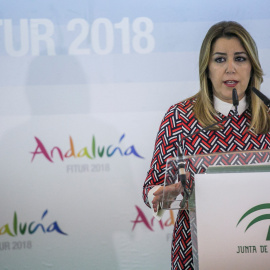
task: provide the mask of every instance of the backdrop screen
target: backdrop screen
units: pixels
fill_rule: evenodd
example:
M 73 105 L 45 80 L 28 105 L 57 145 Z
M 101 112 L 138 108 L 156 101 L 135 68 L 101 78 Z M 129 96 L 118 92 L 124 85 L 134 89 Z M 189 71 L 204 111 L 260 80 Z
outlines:
M 0 247 L 1 269 L 129 269 L 169 269 L 171 237 L 176 212 L 167 212 L 160 222 L 152 218 L 151 210 L 142 201 L 142 186 L 151 161 L 156 134 L 163 115 L 170 106 L 194 94 L 199 90 L 198 59 L 201 43 L 210 26 L 221 20 L 235 20 L 242 24 L 253 36 L 258 46 L 261 63 L 265 74 L 262 91 L 270 97 L 270 37 L 269 33 L 270 17 L 270 2 L 266 0 L 255 3 L 251 0 L 240 2 L 229 0 L 188 1 L 120 0 L 109 1 L 101 0 L 54 1 L 28 0 L 20 1 L 0 1 L 0 185 Z

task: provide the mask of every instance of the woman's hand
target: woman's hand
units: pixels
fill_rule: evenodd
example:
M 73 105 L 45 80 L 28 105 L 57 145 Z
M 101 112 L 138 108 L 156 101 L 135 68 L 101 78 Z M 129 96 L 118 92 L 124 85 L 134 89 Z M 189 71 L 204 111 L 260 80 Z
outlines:
M 171 200 L 175 198 L 184 190 L 182 186 L 181 182 L 177 182 L 179 183 L 174 184 L 164 187 L 163 186 L 161 187 L 155 192 L 152 194 L 155 196 L 153 200 L 152 199 L 152 204 L 154 211 L 155 212 L 159 211 L 158 210 L 159 205 L 163 198 L 163 194 L 166 200 L 167 199 L 171 199 Z

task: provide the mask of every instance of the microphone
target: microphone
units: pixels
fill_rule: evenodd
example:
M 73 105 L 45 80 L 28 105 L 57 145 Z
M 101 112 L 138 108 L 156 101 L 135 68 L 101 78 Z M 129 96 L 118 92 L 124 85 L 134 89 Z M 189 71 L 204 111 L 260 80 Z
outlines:
M 252 91 L 263 101 L 266 106 L 270 107 L 270 101 L 264 94 L 254 87 L 252 87 Z
M 183 199 L 180 204 L 181 209 L 185 206 L 186 202 L 189 198 L 193 190 L 187 189 L 185 183 L 186 185 L 186 174 L 185 169 L 184 152 L 180 144 L 177 149 L 177 154 L 179 159 L 178 168 L 179 178 L 181 182 L 184 189 L 184 194 Z M 232 92 L 232 96 L 233 104 L 235 108 L 233 115 L 227 117 L 223 119 L 196 132 L 189 134 L 182 139 L 182 141 L 199 133 L 203 131 L 205 131 L 216 125 L 228 120 L 232 118 L 236 115 L 238 114 L 238 109 L 239 101 L 238 97 L 237 90 L 234 88 Z M 181 156 L 179 155 L 179 151 L 181 152 Z
M 239 102 L 236 88 L 233 89 L 232 97 L 233 101 L 233 105 L 235 106 L 235 110 L 236 112 L 239 104 Z

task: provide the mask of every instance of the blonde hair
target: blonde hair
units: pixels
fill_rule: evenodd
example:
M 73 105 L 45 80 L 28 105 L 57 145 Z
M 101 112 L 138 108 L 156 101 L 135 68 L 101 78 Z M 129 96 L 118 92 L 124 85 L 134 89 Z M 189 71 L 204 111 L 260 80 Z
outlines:
M 251 113 L 250 130 L 258 134 L 268 133 L 270 129 L 270 118 L 267 112 L 267 108 L 258 97 L 257 98 L 251 89 L 253 87 L 260 89 L 260 86 L 263 81 L 263 72 L 259 60 L 257 47 L 255 42 L 249 33 L 238 23 L 230 21 L 223 21 L 212 26 L 208 31 L 203 41 L 200 52 L 199 63 L 200 91 L 195 95 L 196 101 L 194 105 L 194 112 L 195 116 L 203 127 L 208 126 L 216 122 L 215 116 L 216 112 L 213 105 L 213 97 L 212 84 L 208 77 L 208 65 L 209 63 L 211 50 L 213 45 L 217 39 L 222 37 L 229 38 L 234 37 L 238 38 L 248 55 L 252 66 L 251 77 L 246 92 L 247 99 Z M 219 127 L 215 127 L 212 129 L 216 129 Z

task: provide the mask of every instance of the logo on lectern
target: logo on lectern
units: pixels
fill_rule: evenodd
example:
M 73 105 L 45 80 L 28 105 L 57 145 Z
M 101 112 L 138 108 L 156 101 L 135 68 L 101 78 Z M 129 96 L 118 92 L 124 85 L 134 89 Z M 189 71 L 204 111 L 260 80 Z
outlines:
M 242 220 L 251 214 L 257 211 L 262 210 L 269 209 L 270 211 L 270 203 L 264 203 L 266 204 L 261 204 L 253 207 L 249 209 L 249 210 L 245 212 L 243 216 L 241 217 L 236 226 L 238 226 Z M 264 220 L 270 220 L 270 214 L 264 214 L 259 216 L 258 216 L 251 221 L 247 226 L 245 230 L 245 232 L 252 226 L 257 223 Z M 270 224 L 269 227 L 266 238 L 266 241 L 270 241 Z

